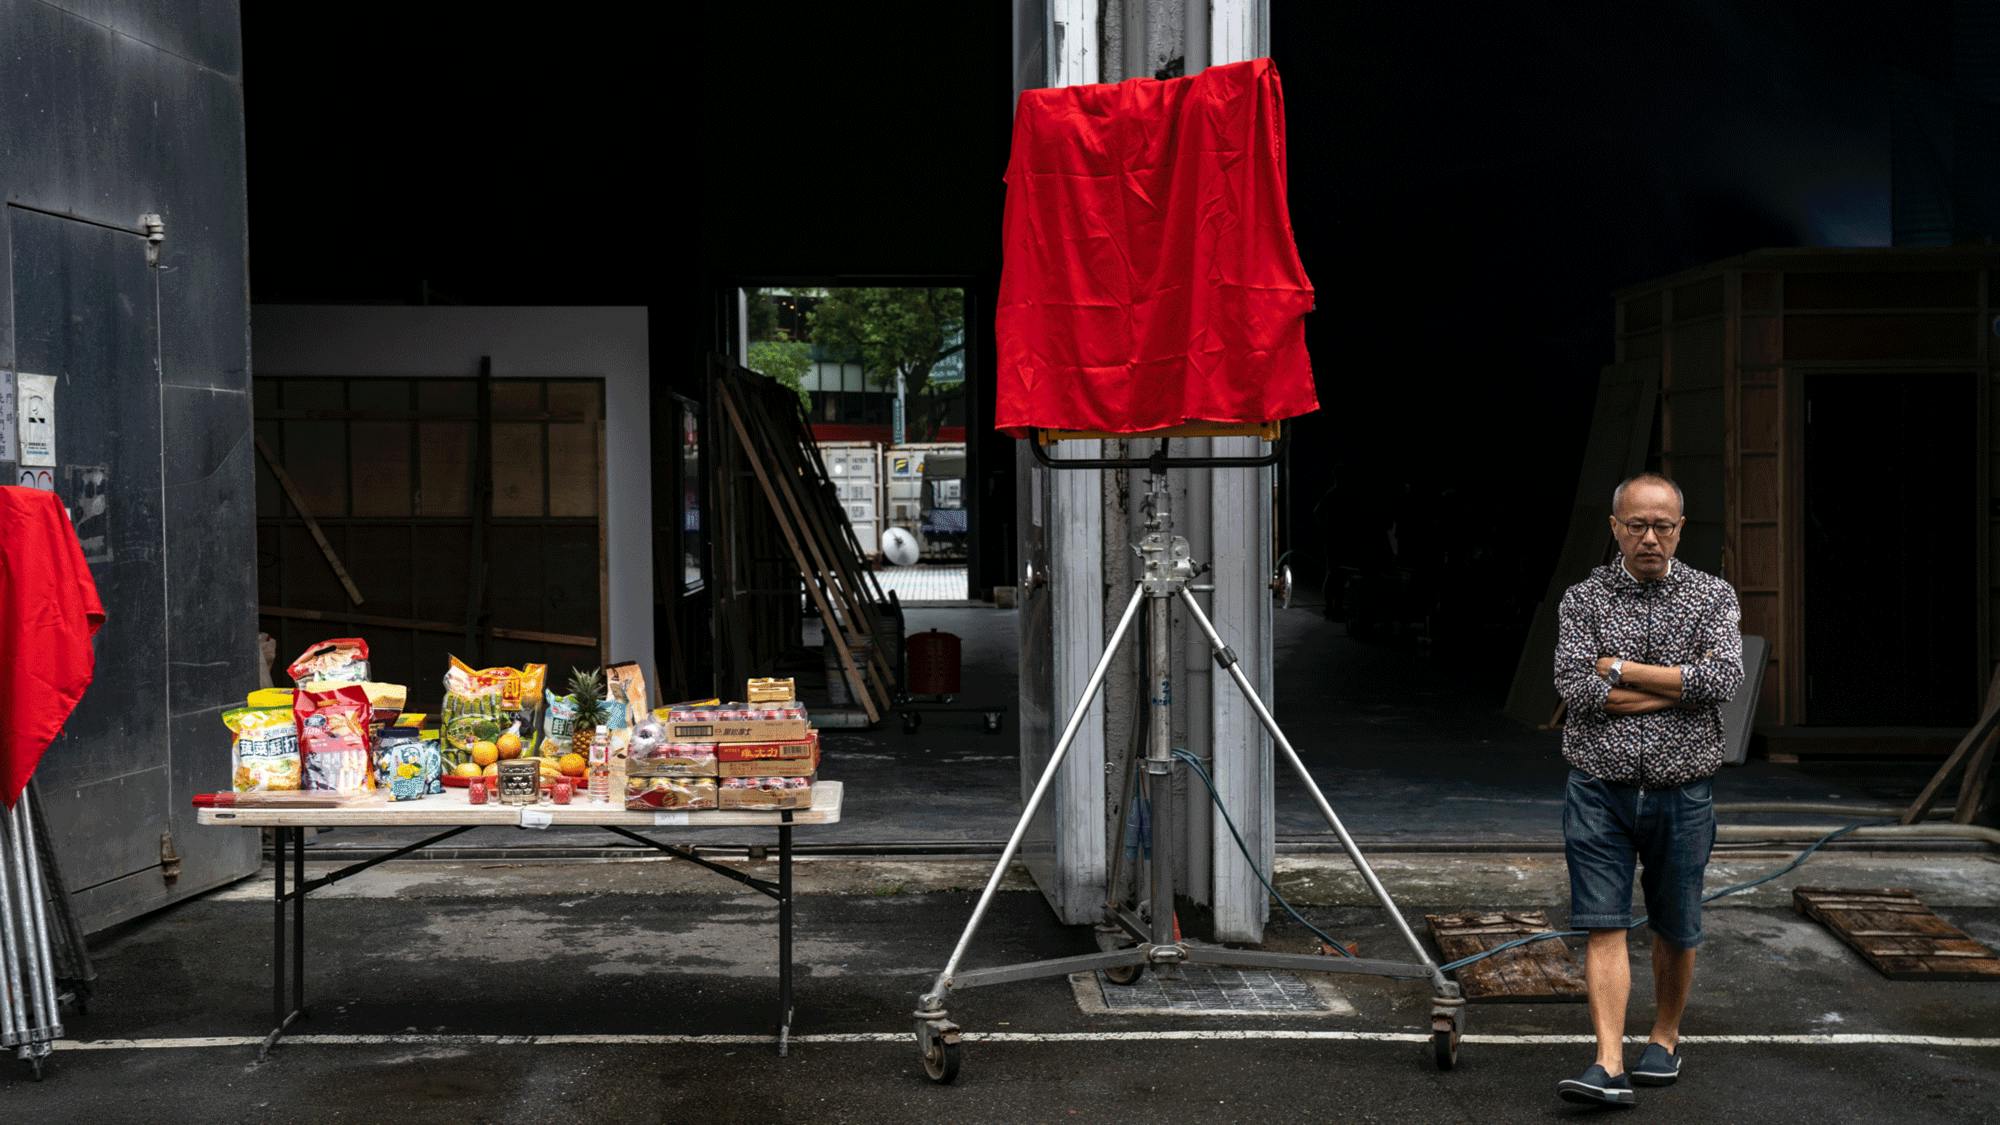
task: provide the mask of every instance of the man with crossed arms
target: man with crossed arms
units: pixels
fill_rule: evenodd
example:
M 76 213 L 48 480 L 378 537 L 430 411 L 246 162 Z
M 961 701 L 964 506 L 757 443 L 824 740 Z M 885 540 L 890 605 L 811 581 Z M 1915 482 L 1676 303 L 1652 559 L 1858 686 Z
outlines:
M 1565 1101 L 1635 1105 L 1634 1083 L 1661 1087 L 1675 1081 L 1680 1071 L 1679 1026 L 1689 993 L 1701 925 L 1702 880 L 1715 835 L 1711 780 L 1724 760 L 1721 708 L 1743 681 L 1739 604 L 1731 585 L 1673 559 L 1685 521 L 1683 496 L 1674 481 L 1650 472 L 1631 478 L 1614 491 L 1610 523 L 1621 557 L 1569 589 L 1562 600 L 1554 682 L 1567 707 L 1562 751 L 1571 768 L 1566 789 L 1563 832 L 1571 887 L 1570 927 L 1589 931 L 1586 962 L 1588 999 L 1597 1041 L 1597 1059 L 1579 1077 L 1559 1082 L 1558 1093 Z M 1655 1014 L 1647 1045 L 1628 1075 L 1622 1039 L 1631 981 L 1628 948 L 1635 860 L 1644 867 L 1641 881 L 1652 939 Z

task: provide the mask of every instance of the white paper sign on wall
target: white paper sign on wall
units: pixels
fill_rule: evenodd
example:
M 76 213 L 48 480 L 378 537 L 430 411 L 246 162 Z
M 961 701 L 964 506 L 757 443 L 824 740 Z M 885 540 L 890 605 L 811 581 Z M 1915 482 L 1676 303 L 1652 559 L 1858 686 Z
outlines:
M 21 466 L 54 467 L 56 463 L 55 432 L 55 412 L 56 380 L 54 376 L 18 373 L 16 377 L 16 406 L 19 440 L 18 462 Z
M 52 469 L 26 467 L 19 470 L 17 484 L 21 487 L 50 492 L 55 492 L 54 474 Z
M 14 462 L 18 460 L 17 446 L 17 421 L 15 409 L 15 372 L 0 370 L 0 462 Z

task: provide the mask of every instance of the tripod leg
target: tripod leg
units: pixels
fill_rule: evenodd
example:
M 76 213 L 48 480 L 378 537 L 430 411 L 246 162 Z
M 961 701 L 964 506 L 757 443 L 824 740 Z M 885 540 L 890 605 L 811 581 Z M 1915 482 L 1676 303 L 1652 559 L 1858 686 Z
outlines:
M 1295 750 L 1243 672 L 1232 649 L 1226 645 L 1190 591 L 1182 589 L 1179 594 L 1192 618 L 1208 639 L 1218 665 L 1227 671 L 1263 726 L 1299 777 L 1324 818 L 1334 831 L 1344 850 L 1371 891 L 1382 904 L 1399 933 L 1419 961 L 1431 970 L 1433 983 L 1442 993 L 1448 988 L 1455 995 L 1457 987 L 1446 980 L 1359 849 Z
M 920 1004 L 924 1011 L 941 1011 L 943 998 L 960 963 L 985 915 L 1002 880 L 1099 691 L 1110 667 L 1145 595 L 1144 586 L 1135 586 L 1134 592 L 1071 714 L 1054 751 L 1020 817 L 949 960 Z

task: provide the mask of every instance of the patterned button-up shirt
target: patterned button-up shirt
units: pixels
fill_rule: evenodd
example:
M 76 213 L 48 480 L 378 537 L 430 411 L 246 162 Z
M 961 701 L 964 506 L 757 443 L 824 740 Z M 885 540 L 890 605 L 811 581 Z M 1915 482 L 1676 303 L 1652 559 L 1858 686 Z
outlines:
M 1726 582 L 1674 560 L 1663 579 L 1640 583 L 1619 562 L 1596 568 L 1586 580 L 1571 587 L 1562 599 L 1554 668 L 1555 686 L 1567 705 L 1562 754 L 1571 765 L 1598 778 L 1650 788 L 1666 788 L 1709 777 L 1721 768 L 1724 751 L 1720 705 L 1735 693 L 1743 680 L 1740 610 L 1734 589 Z M 1646 714 L 1610 714 L 1603 708 L 1611 685 L 1597 673 L 1597 661 L 1606 656 L 1652 665 L 1680 667 L 1683 676 L 1682 705 Z

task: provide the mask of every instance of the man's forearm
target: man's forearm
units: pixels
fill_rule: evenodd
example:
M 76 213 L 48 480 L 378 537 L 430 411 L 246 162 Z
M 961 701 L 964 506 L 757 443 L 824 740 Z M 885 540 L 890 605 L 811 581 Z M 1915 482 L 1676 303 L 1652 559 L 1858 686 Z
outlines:
M 1683 688 L 1683 674 L 1680 666 L 1658 666 L 1627 660 L 1621 665 L 1619 686 L 1631 688 L 1676 702 L 1681 700 Z M 1606 676 L 1612 660 L 1611 656 L 1599 659 L 1598 670 L 1600 676 Z
M 1677 701 L 1664 696 L 1624 686 L 1610 688 L 1604 707 L 1606 712 L 1616 715 L 1644 714 L 1672 709 L 1678 705 Z

